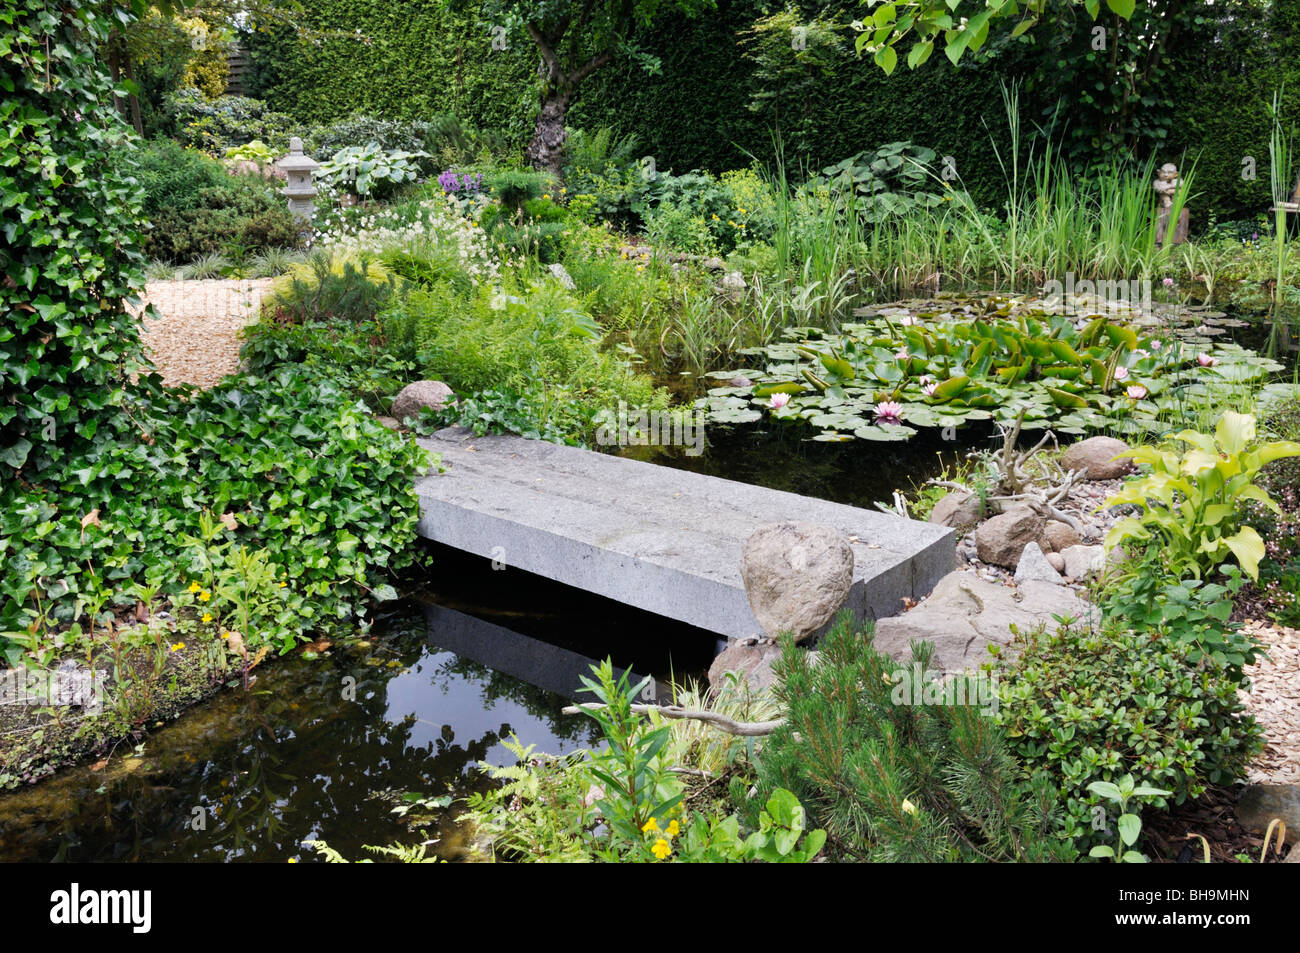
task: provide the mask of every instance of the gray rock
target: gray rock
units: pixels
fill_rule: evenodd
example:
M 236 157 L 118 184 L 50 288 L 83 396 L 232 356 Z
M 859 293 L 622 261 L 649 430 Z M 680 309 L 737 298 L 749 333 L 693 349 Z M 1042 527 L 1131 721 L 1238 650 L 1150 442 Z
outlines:
M 376 417 L 378 422 L 389 429 L 394 430 L 400 430 L 403 425 L 394 417 L 381 415 Z
M 1014 580 L 1016 584 L 1020 585 L 1027 581 L 1036 580 L 1059 585 L 1063 583 L 1061 576 L 1044 554 L 1038 543 L 1030 542 L 1024 547 L 1015 573 Z
M 716 271 L 721 271 L 725 269 L 726 265 L 722 259 L 717 257 L 710 257 L 705 259 L 701 262 L 701 266 L 706 269 Z
M 1090 607 L 1067 587 L 1030 579 L 1015 589 L 982 580 L 972 571 L 956 571 L 943 578 L 928 598 L 915 608 L 901 615 L 877 620 L 875 624 L 875 646 L 899 661 L 910 659 L 912 639 L 934 643 L 933 668 L 940 673 L 961 671 L 977 666 L 988 659 L 987 644 L 1007 645 L 1013 640 L 1011 625 L 1024 632 L 1039 625 L 1056 628 L 1053 615 L 1085 617 Z
M 1112 437 L 1098 436 L 1079 441 L 1067 448 L 1061 458 L 1061 466 L 1067 470 L 1083 470 L 1087 479 L 1096 481 L 1122 478 L 1133 471 L 1132 461 L 1126 458 L 1114 459 L 1117 455 L 1127 453 L 1130 449 L 1124 442 Z
M 442 409 L 454 395 L 450 387 L 441 381 L 429 380 L 420 380 L 407 385 L 402 389 L 394 400 L 391 409 L 391 416 L 399 421 L 418 416 L 421 410 L 427 407 L 436 410 Z
M 1099 545 L 1095 546 L 1076 545 L 1067 548 L 1060 553 L 1065 563 L 1064 575 L 1068 578 L 1082 580 L 1090 574 L 1100 571 L 1105 563 L 1104 548 Z
M 1046 558 L 1049 564 L 1059 573 L 1063 573 L 1065 569 L 1065 561 L 1063 556 L 1057 552 L 1046 553 Z
M 1300 784 L 1267 784 L 1249 784 L 1242 793 L 1237 806 L 1237 817 L 1243 827 L 1262 834 L 1274 818 L 1279 818 L 1287 825 L 1286 843 L 1295 845 L 1300 838 Z
M 741 577 L 753 615 L 770 638 L 789 630 L 797 641 L 808 638 L 828 622 L 843 605 L 852 585 L 854 562 L 853 550 L 845 537 L 835 529 L 814 523 L 783 522 L 762 526 L 747 539 L 742 552 Z
M 1068 524 L 1054 520 L 1049 520 L 1045 526 L 1043 536 L 1051 551 L 1059 552 L 1071 546 L 1080 544 L 1082 540 L 1079 534 Z
M 928 521 L 955 528 L 974 525 L 982 517 L 979 498 L 972 493 L 961 491 L 952 491 L 940 499 L 933 508 Z
M 741 293 L 748 287 L 743 275 L 740 271 L 730 271 L 725 274 L 719 283 L 722 289 L 735 295 Z
M 979 558 L 987 564 L 1015 570 L 1025 545 L 1031 542 L 1038 542 L 1042 537 L 1045 520 L 1028 506 L 1016 506 L 981 523 L 976 529 L 975 538 Z
M 779 646 L 772 642 L 764 640 L 755 642 L 733 642 L 715 658 L 708 671 L 709 685 L 716 690 L 724 685 L 726 672 L 738 672 L 754 692 L 766 691 L 776 681 L 771 665 L 782 654 Z

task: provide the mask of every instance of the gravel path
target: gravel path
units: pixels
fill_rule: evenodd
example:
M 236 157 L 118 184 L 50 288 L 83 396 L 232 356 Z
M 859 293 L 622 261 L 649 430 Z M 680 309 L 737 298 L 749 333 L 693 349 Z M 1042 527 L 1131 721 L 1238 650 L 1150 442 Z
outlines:
M 1257 719 L 1265 731 L 1266 749 L 1249 768 L 1248 777 L 1249 781 L 1300 784 L 1300 630 L 1250 621 L 1243 626 L 1268 645 L 1269 658 L 1260 658 L 1247 671 L 1251 680 L 1251 689 L 1242 695 L 1247 708 Z
M 156 320 L 142 317 L 142 336 L 147 349 L 167 384 L 189 383 L 207 389 L 238 369 L 239 330 L 257 318 L 261 299 L 273 279 L 247 279 L 243 280 L 168 280 L 147 282 L 146 302 L 154 307 L 161 317 Z

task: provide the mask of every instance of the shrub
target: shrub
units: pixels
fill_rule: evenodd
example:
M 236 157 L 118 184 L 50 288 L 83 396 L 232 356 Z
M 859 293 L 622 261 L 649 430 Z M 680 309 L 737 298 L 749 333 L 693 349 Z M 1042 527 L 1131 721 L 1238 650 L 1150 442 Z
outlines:
M 200 150 L 214 157 L 223 155 L 228 148 L 244 144 L 256 139 L 265 142 L 278 156 L 287 152 L 290 138 L 300 129 L 299 124 L 289 115 L 272 111 L 261 101 L 253 98 L 227 95 L 210 99 L 198 89 L 186 87 L 168 94 L 164 99 L 163 110 L 167 117 L 166 132 L 181 143 Z
M 809 812 L 811 825 L 826 828 L 831 854 L 842 858 L 875 861 L 1064 860 L 1071 851 L 1053 834 L 1054 789 L 1044 776 L 1027 783 L 999 728 L 977 700 L 987 693 L 973 677 L 928 685 L 936 704 L 916 704 L 915 693 L 926 685 L 930 645 L 918 643 L 910 666 L 902 666 L 872 647 L 870 630 L 862 631 L 845 612 L 824 637 L 816 663 L 787 637 L 777 667 L 776 695 L 787 708 L 786 723 L 769 736 L 757 757 L 757 798 L 750 798 L 740 785 L 733 785 L 732 798 L 742 805 L 754 805 L 779 786 L 792 790 Z
M 158 140 L 128 159 L 144 191 L 144 212 L 151 226 L 145 236 L 144 249 L 150 257 L 180 262 L 191 261 L 205 254 L 236 248 L 245 254 L 275 247 L 292 247 L 298 244 L 301 224 L 288 210 L 282 197 L 268 183 L 253 177 L 231 175 L 215 160 L 166 140 Z
M 1199 796 L 1208 784 L 1225 785 L 1237 780 L 1262 746 L 1260 728 L 1238 699 L 1237 684 L 1223 665 L 1206 655 L 1193 665 L 1190 645 L 1104 623 L 1097 631 L 1063 626 L 1055 632 L 1019 633 L 1004 655 L 998 719 L 1027 770 L 1045 770 L 1056 784 L 1064 807 L 1063 832 L 1082 852 L 1108 839 L 1095 823 L 1102 800 L 1088 788 L 1094 781 L 1116 781 L 1127 775 L 1172 792 L 1173 804 Z M 1163 808 L 1168 800 L 1156 797 L 1150 803 Z

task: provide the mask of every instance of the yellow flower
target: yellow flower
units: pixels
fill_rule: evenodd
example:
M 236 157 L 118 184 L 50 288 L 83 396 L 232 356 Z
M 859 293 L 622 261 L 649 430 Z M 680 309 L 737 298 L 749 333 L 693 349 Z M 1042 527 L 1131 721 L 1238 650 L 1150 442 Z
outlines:
M 204 613 L 202 617 L 202 623 L 210 623 L 213 619 L 212 613 Z
M 650 817 L 648 821 L 643 825 L 642 830 L 644 832 L 650 832 L 659 830 L 656 818 Z
M 287 585 L 287 583 L 283 581 L 282 580 L 279 584 L 279 588 L 285 588 Z
M 738 208 L 738 212 L 743 215 L 743 214 L 747 214 L 746 209 L 742 207 L 743 208 Z
M 711 219 L 715 221 L 719 220 L 719 216 L 715 213 L 713 213 L 711 217 L 713 218 Z
M 666 830 L 667 837 L 674 837 L 678 835 L 680 828 L 678 821 L 674 819 L 670 823 Z
M 192 594 L 199 592 L 201 587 L 195 582 L 192 582 L 188 588 L 188 592 Z
M 186 645 L 182 642 L 178 642 L 170 646 L 171 652 L 176 652 L 182 650 Z
M 202 590 L 199 594 L 199 598 L 201 602 L 206 602 L 210 601 L 211 597 L 211 593 L 206 590 Z
M 916 815 L 916 807 L 909 799 L 905 798 L 902 804 L 902 808 L 904 812 L 912 815 Z
M 671 852 L 672 848 L 667 840 L 659 838 L 652 847 L 652 852 L 658 860 L 664 860 Z
M 290 863 L 298 863 L 298 858 L 294 857 L 290 857 L 287 862 Z

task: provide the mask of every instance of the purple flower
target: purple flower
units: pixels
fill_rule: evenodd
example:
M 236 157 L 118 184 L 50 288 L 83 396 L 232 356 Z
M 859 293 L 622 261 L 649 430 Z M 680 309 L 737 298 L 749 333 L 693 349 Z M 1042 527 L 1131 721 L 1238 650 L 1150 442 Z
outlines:
M 1173 287 L 1174 283 L 1175 283 L 1173 277 L 1167 277 L 1163 279 L 1163 283 L 1165 287 Z

